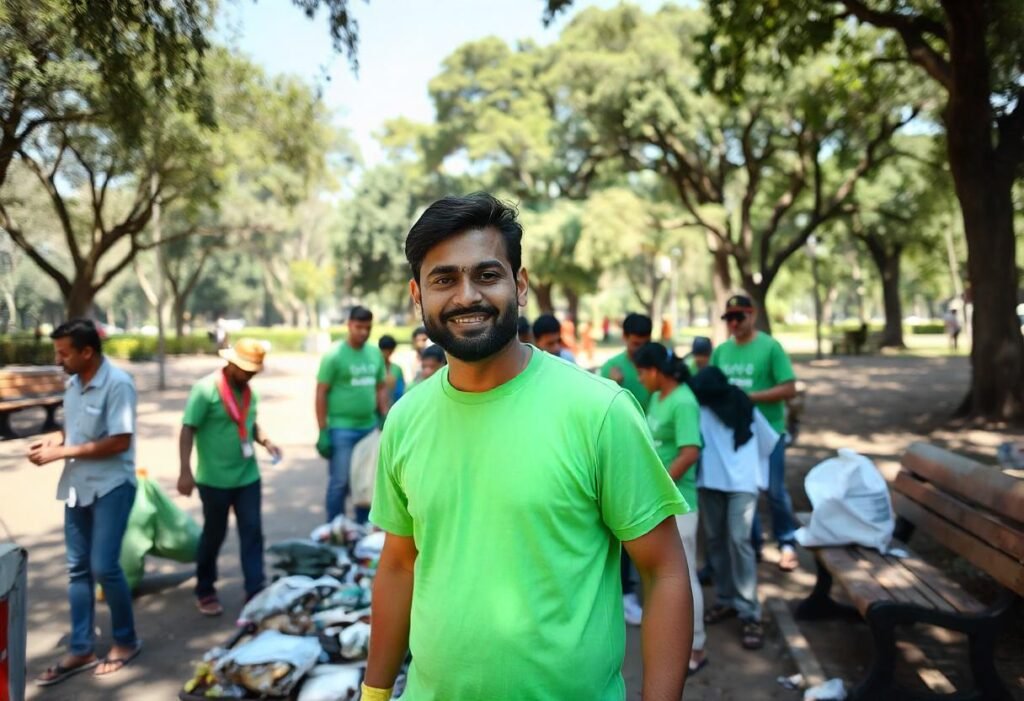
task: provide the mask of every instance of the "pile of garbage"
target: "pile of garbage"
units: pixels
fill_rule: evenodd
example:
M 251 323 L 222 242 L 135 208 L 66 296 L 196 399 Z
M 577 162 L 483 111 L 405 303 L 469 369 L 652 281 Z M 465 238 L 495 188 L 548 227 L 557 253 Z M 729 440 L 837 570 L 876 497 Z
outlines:
M 238 630 L 228 643 L 208 651 L 196 666 L 194 676 L 185 685 L 179 697 L 183 701 L 214 698 L 225 699 L 289 698 L 298 701 L 346 701 L 358 699 L 368 652 L 373 581 L 386 534 L 373 531 L 341 515 L 331 523 L 315 528 L 308 539 L 293 539 L 274 544 L 268 550 L 277 579 L 246 604 L 239 619 Z M 404 688 L 404 677 L 395 686 L 395 699 Z

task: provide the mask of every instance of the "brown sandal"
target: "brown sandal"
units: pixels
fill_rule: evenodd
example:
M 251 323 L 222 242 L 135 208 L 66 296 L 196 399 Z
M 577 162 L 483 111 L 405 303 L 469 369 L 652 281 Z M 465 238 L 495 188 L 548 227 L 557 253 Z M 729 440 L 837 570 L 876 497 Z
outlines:
M 220 616 L 223 612 L 223 608 L 216 595 L 210 595 L 197 599 L 197 608 L 202 615 L 210 617 Z
M 735 608 L 721 604 L 716 604 L 705 612 L 704 621 L 706 625 L 713 625 L 737 616 L 738 612 Z

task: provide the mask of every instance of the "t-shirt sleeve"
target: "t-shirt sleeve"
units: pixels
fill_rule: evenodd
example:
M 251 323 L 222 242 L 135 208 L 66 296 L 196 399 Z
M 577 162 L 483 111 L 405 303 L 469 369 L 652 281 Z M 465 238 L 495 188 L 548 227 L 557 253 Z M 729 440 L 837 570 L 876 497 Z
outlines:
M 781 345 L 776 341 L 772 345 L 771 364 L 772 374 L 776 385 L 794 381 L 796 378 L 790 359 Z
M 394 447 L 395 421 L 388 421 L 382 431 L 371 511 L 369 517 L 371 522 L 386 532 L 405 537 L 413 536 L 413 521 L 408 509 L 408 499 L 398 478 L 394 457 Z
M 106 403 L 105 420 L 107 431 L 107 435 L 112 436 L 130 434 L 135 434 L 136 412 L 136 392 L 132 383 L 128 381 L 119 381 L 113 384 L 108 394 Z
M 194 427 L 198 427 L 202 425 L 205 419 L 209 404 L 202 383 L 198 383 L 192 387 L 188 397 L 182 421 L 183 425 Z
M 606 412 L 597 441 L 597 497 L 604 522 L 619 540 L 628 541 L 643 536 L 671 515 L 687 513 L 690 509 L 669 476 L 656 452 L 644 419 L 636 401 L 628 391 L 623 390 L 616 395 Z
M 606 378 L 610 378 L 610 371 L 613 366 L 612 360 L 608 360 L 602 365 L 600 369 L 600 376 Z
M 331 384 L 334 378 L 334 352 L 327 352 L 321 359 L 317 375 L 317 382 L 321 384 Z
M 700 414 L 699 405 L 694 401 L 685 401 L 678 404 L 674 413 L 675 445 L 679 448 L 686 446 L 696 446 L 701 449 L 703 445 L 700 429 Z

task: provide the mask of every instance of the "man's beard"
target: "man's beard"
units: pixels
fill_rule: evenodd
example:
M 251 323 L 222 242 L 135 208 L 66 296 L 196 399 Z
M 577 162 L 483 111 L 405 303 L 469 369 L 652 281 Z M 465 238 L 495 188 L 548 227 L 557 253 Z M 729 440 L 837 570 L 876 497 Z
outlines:
M 423 309 L 422 318 L 430 339 L 452 356 L 464 362 L 476 362 L 492 356 L 507 346 L 510 341 L 518 336 L 518 306 L 514 298 L 500 314 L 496 307 L 483 303 L 442 313 L 438 319 L 428 318 Z M 453 317 L 471 313 L 487 314 L 494 322 L 473 336 L 459 336 L 452 332 L 447 323 Z

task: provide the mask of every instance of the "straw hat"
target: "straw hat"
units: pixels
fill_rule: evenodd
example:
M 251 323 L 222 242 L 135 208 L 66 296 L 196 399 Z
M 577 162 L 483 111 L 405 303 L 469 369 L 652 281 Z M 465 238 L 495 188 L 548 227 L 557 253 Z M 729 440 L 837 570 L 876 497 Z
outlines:
M 262 371 L 265 352 L 264 346 L 259 342 L 253 339 L 240 339 L 231 348 L 219 350 L 219 355 L 230 363 L 247 372 L 256 373 Z

